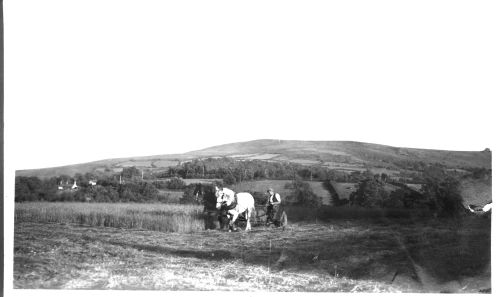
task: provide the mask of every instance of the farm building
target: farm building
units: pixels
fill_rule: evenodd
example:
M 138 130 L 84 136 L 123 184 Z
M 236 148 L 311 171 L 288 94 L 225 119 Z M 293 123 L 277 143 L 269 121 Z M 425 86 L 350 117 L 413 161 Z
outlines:
M 70 185 L 68 181 L 67 180 L 64 184 L 62 180 L 58 187 L 58 189 L 59 191 L 78 190 L 79 188 L 76 181 L 75 179 L 73 185 Z

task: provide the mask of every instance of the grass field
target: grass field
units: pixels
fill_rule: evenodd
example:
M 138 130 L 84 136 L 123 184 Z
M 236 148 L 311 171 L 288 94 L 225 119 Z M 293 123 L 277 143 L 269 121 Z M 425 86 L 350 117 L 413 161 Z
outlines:
M 129 161 L 121 163 L 114 165 L 117 167 L 134 167 L 132 166 L 139 167 L 151 167 L 152 163 L 151 161 L 142 161 L 133 160 Z
M 40 222 L 41 216 L 16 216 L 14 248 L 14 288 L 88 289 L 200 290 L 367 292 L 439 292 L 474 293 L 491 288 L 490 265 L 490 222 L 482 218 L 467 218 L 461 221 L 363 220 L 337 220 L 321 223 L 293 223 L 285 230 L 276 228 L 256 227 L 250 232 L 193 231 L 169 232 L 152 231 L 132 226 L 128 228 L 115 228 L 72 223 Z M 134 210 L 144 213 L 153 210 L 151 206 L 123 205 L 119 209 Z M 35 213 L 42 205 L 33 204 L 28 210 Z M 55 208 L 64 207 L 59 204 L 50 204 Z M 183 212 L 176 208 L 169 211 Z M 16 212 L 21 208 L 16 204 Z
M 107 203 L 53 203 L 35 202 L 33 203 L 24 203 L 16 204 L 15 209 L 15 222 L 30 222 L 49 223 L 76 224 L 100 227 L 109 227 L 131 229 L 142 229 L 166 232 L 191 232 L 203 230 L 205 225 L 202 214 L 203 210 L 202 206 L 166 204 L 129 204 Z
M 275 157 L 279 156 L 279 154 L 258 154 L 254 155 L 246 157 L 246 159 L 253 160 L 266 160 L 271 159 Z
M 324 165 L 328 167 L 329 169 L 333 169 L 341 171 L 350 172 L 358 171 L 362 172 L 366 171 L 366 169 L 362 163 L 351 163 L 331 162 L 324 162 Z
M 339 199 L 349 199 L 351 193 L 355 191 L 356 190 L 355 185 L 357 184 L 353 183 L 332 183 L 332 185 L 339 196 Z
M 462 197 L 463 197 L 465 204 L 484 205 L 492 201 L 492 182 L 491 178 L 477 180 L 468 178 L 462 181 L 459 189 Z
M 164 168 L 172 166 L 175 166 L 179 164 L 179 161 L 175 160 L 157 160 L 159 161 L 154 161 L 152 164 L 157 167 Z
M 416 191 L 421 191 L 423 184 L 408 184 L 410 183 L 407 184 L 405 185 L 412 189 Z
M 395 191 L 400 188 L 400 187 L 390 184 L 386 184 L 388 183 L 384 184 L 384 188 L 387 193 L 390 194 L 390 193 Z
M 160 189 L 158 190 L 159 194 L 160 198 L 159 198 L 161 202 L 172 203 L 178 203 L 181 198 L 182 198 L 184 193 L 183 191 L 179 191 L 169 190 Z
M 290 159 L 289 162 L 296 163 L 303 165 L 307 165 L 305 166 L 312 165 L 316 165 L 320 164 L 320 161 L 316 160 L 302 159 Z
M 198 179 L 192 178 L 194 179 L 183 179 L 183 180 L 186 184 L 187 185 L 199 183 L 204 184 L 211 184 L 217 182 L 222 182 L 222 179 Z
M 322 199 L 322 203 L 325 205 L 331 205 L 331 200 L 332 198 L 330 193 L 325 187 L 323 184 L 323 182 L 316 182 L 311 181 L 307 182 L 309 183 L 314 193 Z
M 187 185 L 199 183 L 204 184 L 211 184 L 217 182 L 221 182 L 224 180 L 222 179 L 215 179 L 217 178 L 212 179 L 194 178 L 185 178 L 187 179 L 181 178 L 184 182 Z M 146 180 L 144 181 L 151 182 L 164 182 L 172 179 L 170 178 L 160 178 L 158 179 L 152 179 Z

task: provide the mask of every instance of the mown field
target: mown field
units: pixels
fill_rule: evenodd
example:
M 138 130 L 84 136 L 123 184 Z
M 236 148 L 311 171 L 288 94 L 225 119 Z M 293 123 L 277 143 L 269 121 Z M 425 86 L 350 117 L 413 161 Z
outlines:
M 25 203 L 16 205 L 14 252 L 14 288 L 87 289 L 203 290 L 289 291 L 362 292 L 460 292 L 466 293 L 489 292 L 491 287 L 490 248 L 490 220 L 483 217 L 469 217 L 458 220 L 424 220 L 406 219 L 390 220 L 380 216 L 372 219 L 339 219 L 316 223 L 309 221 L 298 221 L 289 216 L 290 225 L 286 229 L 258 226 L 250 232 L 222 232 L 218 230 L 204 230 L 199 207 L 155 204 L 146 205 L 132 204 Z

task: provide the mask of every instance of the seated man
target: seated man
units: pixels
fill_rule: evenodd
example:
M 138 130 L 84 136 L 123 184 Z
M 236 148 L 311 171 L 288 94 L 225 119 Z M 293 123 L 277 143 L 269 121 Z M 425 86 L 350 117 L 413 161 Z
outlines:
M 269 193 L 267 211 L 267 216 L 266 225 L 268 225 L 271 223 L 276 223 L 279 219 L 278 214 L 281 202 L 280 196 L 279 194 L 274 192 L 275 191 L 271 188 L 270 187 L 267 191 L 268 195 Z

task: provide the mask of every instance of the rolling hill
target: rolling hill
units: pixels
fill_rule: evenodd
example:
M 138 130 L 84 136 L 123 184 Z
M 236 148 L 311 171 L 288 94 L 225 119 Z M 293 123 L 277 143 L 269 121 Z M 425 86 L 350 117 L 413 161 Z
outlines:
M 264 139 L 245 142 L 226 144 L 195 151 L 179 154 L 148 156 L 102 160 L 88 163 L 49 168 L 22 170 L 15 171 L 17 176 L 36 176 L 44 178 L 66 174 L 72 176 L 77 173 L 98 172 L 106 173 L 119 172 L 125 167 L 133 166 L 153 172 L 160 171 L 183 162 L 195 159 L 229 157 L 241 160 L 263 160 L 271 162 L 289 162 L 307 165 L 317 165 L 345 171 L 360 171 L 371 168 L 396 172 L 407 168 L 408 164 L 421 163 L 440 163 L 451 169 L 459 169 L 476 167 L 491 169 L 491 151 L 452 151 L 395 147 L 383 145 L 350 141 L 313 141 L 279 140 Z

